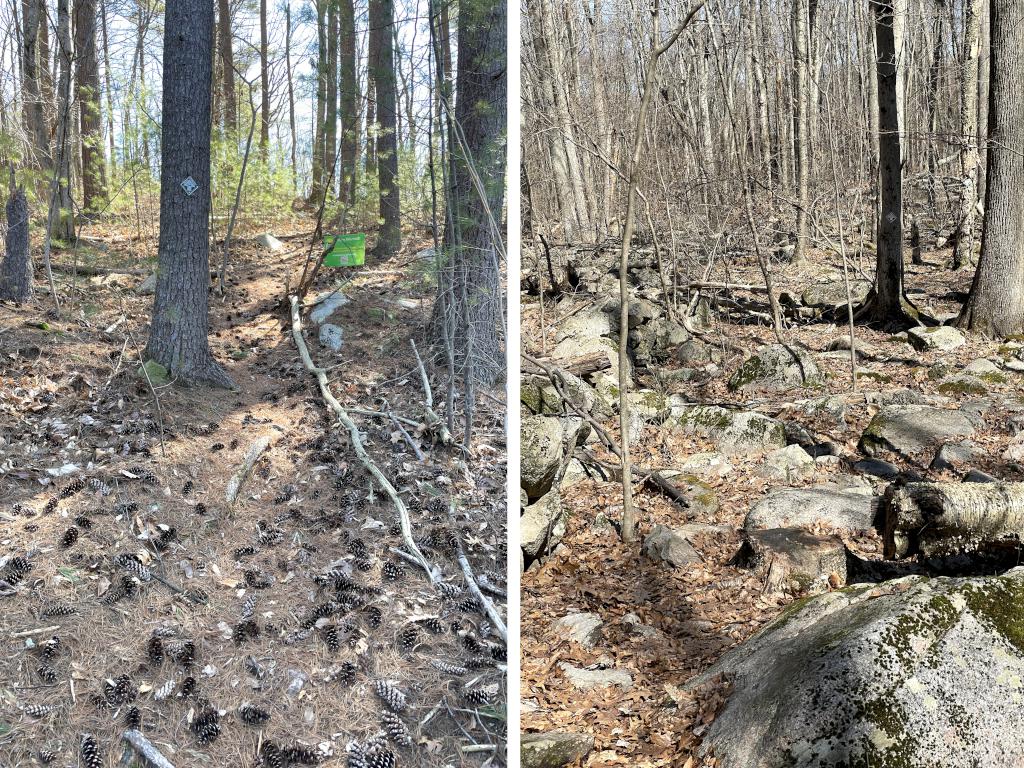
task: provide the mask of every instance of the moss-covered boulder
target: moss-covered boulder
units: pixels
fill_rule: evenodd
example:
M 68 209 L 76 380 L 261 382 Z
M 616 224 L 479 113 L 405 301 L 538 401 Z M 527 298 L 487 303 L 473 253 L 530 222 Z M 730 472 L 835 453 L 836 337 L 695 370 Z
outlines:
M 704 735 L 702 750 L 714 754 L 720 768 L 810 768 L 820 766 L 927 768 L 950 766 L 993 768 L 1024 764 L 1024 612 L 1024 567 L 996 577 L 926 579 L 909 577 L 873 586 L 858 586 L 800 601 L 753 637 L 727 653 L 717 664 L 688 684 L 694 688 L 724 675 L 733 684 L 727 702 Z
M 526 492 L 531 501 L 541 497 L 550 490 L 564 455 L 563 441 L 564 437 L 562 424 L 557 418 L 544 416 L 530 416 L 521 420 L 521 486 Z
M 779 391 L 799 387 L 821 387 L 824 382 L 824 376 L 818 368 L 811 355 L 805 350 L 792 346 L 784 346 L 780 344 L 773 344 L 762 347 L 749 357 L 729 379 L 728 386 L 731 391 Z
M 673 412 L 678 424 L 687 432 L 706 438 L 715 443 L 718 451 L 728 455 L 763 453 L 786 445 L 785 429 L 782 422 L 759 413 L 747 411 L 736 411 L 716 406 L 698 406 L 683 407 Z
M 895 404 L 884 406 L 873 418 L 863 433 L 860 442 L 860 450 L 872 458 L 890 451 L 906 457 L 911 457 L 931 449 L 948 440 L 973 436 L 976 430 L 975 421 L 963 411 L 943 409 L 927 405 L 913 404 Z

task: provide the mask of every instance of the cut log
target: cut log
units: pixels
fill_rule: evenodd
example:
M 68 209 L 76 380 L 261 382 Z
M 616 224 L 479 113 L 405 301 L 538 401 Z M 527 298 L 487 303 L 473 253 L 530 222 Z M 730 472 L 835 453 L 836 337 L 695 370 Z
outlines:
M 837 536 L 818 536 L 798 528 L 779 528 L 747 531 L 740 549 L 732 561 L 741 567 L 755 569 L 762 578 L 766 592 L 814 593 L 845 585 L 847 577 L 847 553 L 842 539 Z
M 927 557 L 953 554 L 1017 543 L 1024 539 L 1024 483 L 921 483 L 908 483 L 902 487 L 890 486 L 883 501 L 885 520 L 884 553 L 890 559 L 919 553 Z

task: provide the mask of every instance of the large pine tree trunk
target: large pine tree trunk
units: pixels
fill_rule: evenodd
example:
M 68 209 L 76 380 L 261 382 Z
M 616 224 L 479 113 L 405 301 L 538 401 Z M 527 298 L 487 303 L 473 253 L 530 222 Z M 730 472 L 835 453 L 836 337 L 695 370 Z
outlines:
M 340 197 L 345 206 L 350 206 L 355 202 L 356 174 L 359 135 L 357 98 L 358 94 L 358 85 L 356 69 L 356 42 L 354 0 L 340 0 L 339 20 L 340 34 L 340 105 L 342 132 L 341 144 Z
M 6 204 L 7 230 L 5 237 L 5 254 L 0 270 L 0 300 L 11 301 L 21 304 L 31 296 L 32 266 L 30 255 L 29 222 L 27 199 L 23 188 L 16 186 L 13 168 L 11 171 L 10 196 Z
M 377 256 L 386 258 L 396 253 L 401 246 L 400 217 L 400 200 L 398 178 L 396 88 L 394 64 L 393 0 L 369 0 L 369 21 L 371 29 L 376 30 L 377 51 L 372 72 L 375 89 L 377 119 L 379 126 L 376 142 L 376 155 L 379 189 L 379 212 L 382 221 L 375 252 Z
M 875 292 L 871 309 L 873 319 L 886 323 L 899 322 L 904 316 L 902 234 L 902 179 L 896 56 L 893 22 L 893 0 L 871 0 L 871 7 L 875 18 L 877 53 L 877 73 L 879 118 L 880 216 L 877 226 L 877 242 Z
M 981 255 L 968 301 L 960 320 L 961 326 L 989 336 L 1001 337 L 1024 332 L 1024 153 L 1024 6 L 1017 0 L 991 0 L 991 74 L 989 108 L 988 162 L 985 209 Z
M 50 161 L 49 130 L 44 110 L 40 71 L 45 71 L 47 65 L 44 58 L 40 68 L 40 54 L 37 43 L 43 15 L 43 0 L 23 0 L 22 13 L 23 24 L 22 45 L 22 90 L 23 112 L 26 131 L 31 141 L 33 165 L 38 168 L 48 168 Z
M 224 113 L 224 129 L 233 135 L 238 130 L 235 94 L 231 23 L 230 9 L 228 0 L 218 0 L 218 47 L 221 64 L 221 80 L 220 84 L 222 109 Z
M 53 238 L 67 242 L 74 238 L 74 218 L 70 190 L 70 137 L 72 100 L 71 92 L 72 44 L 70 29 L 69 0 L 57 0 L 57 26 L 60 73 L 58 87 L 58 104 L 55 153 L 56 169 L 49 213 L 49 227 Z
M 312 156 L 312 181 L 309 201 L 315 205 L 320 205 L 326 183 L 325 174 L 325 131 L 327 88 L 327 9 L 329 0 L 317 0 L 317 31 L 318 37 L 317 60 L 316 112 Z
M 339 23 L 337 3 L 332 0 L 328 9 L 327 25 L 328 63 L 326 88 L 325 123 L 325 147 L 324 154 L 325 176 L 331 180 L 332 188 L 327 190 L 329 198 L 334 192 L 333 186 L 337 178 L 337 169 L 334 164 L 337 154 L 338 80 L 338 29 Z
M 458 67 L 455 121 L 461 129 L 464 145 L 451 136 L 449 186 L 449 204 L 452 208 L 444 245 L 449 256 L 451 282 L 439 286 L 454 323 L 455 359 L 470 366 L 471 373 L 477 382 L 494 383 L 504 375 L 504 355 L 501 335 L 504 301 L 501 287 L 499 241 L 504 197 L 506 154 L 506 5 L 504 0 L 491 0 L 462 5 L 458 20 Z M 481 184 L 475 185 L 470 170 L 471 164 Z M 434 323 L 438 333 L 444 333 L 444 323 Z
M 103 151 L 103 140 L 99 73 L 96 46 L 96 0 L 74 0 L 75 55 L 77 67 L 76 78 L 76 98 L 79 105 L 83 199 L 83 209 L 88 212 L 98 211 L 105 207 L 107 195 L 105 161 Z
M 207 383 L 228 387 L 234 384 L 210 353 L 208 345 L 208 292 L 210 281 L 208 262 L 208 224 L 210 208 L 210 165 L 213 4 L 210 0 L 168 0 L 166 5 L 163 66 L 162 131 L 159 254 L 158 274 L 150 335 L 146 355 L 183 383 Z M 190 196 L 181 184 L 191 177 L 196 189 Z

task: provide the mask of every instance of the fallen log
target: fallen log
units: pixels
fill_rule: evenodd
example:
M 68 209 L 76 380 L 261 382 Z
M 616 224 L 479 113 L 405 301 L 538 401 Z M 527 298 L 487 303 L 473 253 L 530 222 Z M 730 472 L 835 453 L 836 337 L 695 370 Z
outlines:
M 889 487 L 883 500 L 884 528 L 884 555 L 889 559 L 918 554 L 928 557 L 953 554 L 1024 541 L 1024 483 L 934 483 L 920 482 Z
M 611 368 L 611 361 L 608 353 L 599 351 L 568 360 L 548 359 L 541 358 L 541 361 L 552 367 L 556 368 L 582 378 L 586 378 L 597 372 Z M 533 366 L 535 372 L 539 374 L 547 374 L 546 370 L 537 366 Z

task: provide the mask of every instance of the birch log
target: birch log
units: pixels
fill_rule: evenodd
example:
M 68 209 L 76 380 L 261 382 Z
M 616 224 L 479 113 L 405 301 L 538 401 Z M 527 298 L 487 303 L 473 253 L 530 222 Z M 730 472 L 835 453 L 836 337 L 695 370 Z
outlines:
M 883 503 L 885 518 L 885 556 L 890 559 L 919 553 L 925 556 L 935 556 L 982 549 L 990 546 L 1021 541 L 1024 537 L 1024 483 L 921 483 L 908 483 L 902 487 L 890 486 Z

